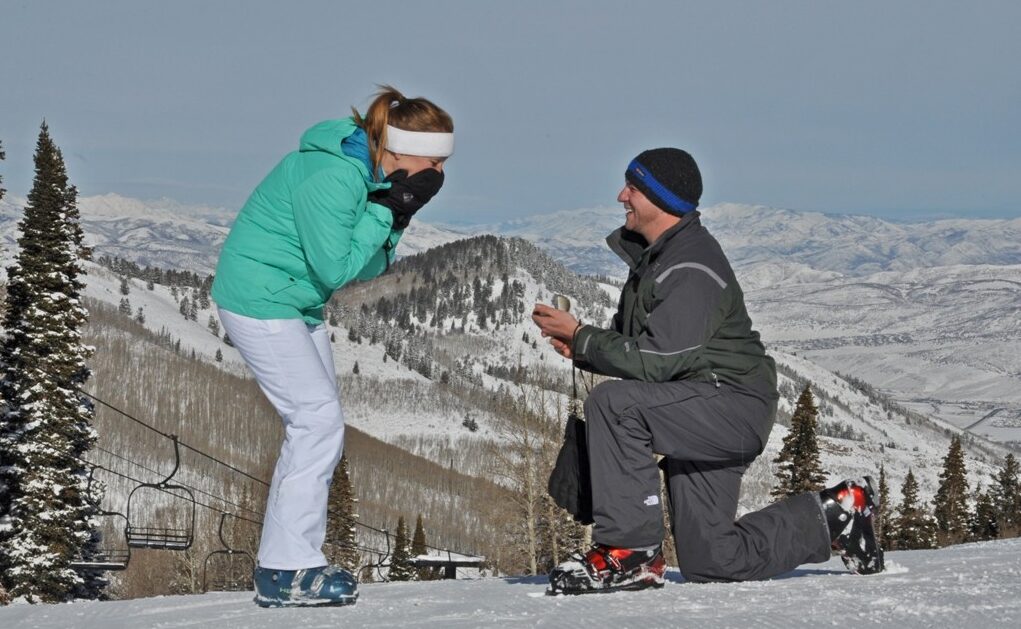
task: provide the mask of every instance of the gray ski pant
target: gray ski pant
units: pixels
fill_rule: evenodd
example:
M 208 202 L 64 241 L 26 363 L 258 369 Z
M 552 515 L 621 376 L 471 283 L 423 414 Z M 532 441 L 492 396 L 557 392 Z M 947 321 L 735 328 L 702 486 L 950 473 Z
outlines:
M 752 461 L 762 452 L 773 423 L 776 406 L 723 385 L 684 381 L 658 383 L 623 380 L 603 382 L 593 389 L 584 404 L 593 498 L 593 542 L 622 547 L 641 547 L 661 544 L 664 535 L 663 514 L 660 502 L 660 471 L 653 454 L 663 454 L 672 525 L 680 570 L 688 581 L 725 581 L 762 579 L 787 572 L 804 563 L 826 561 L 831 555 L 829 532 L 816 493 L 796 495 L 735 520 L 742 476 Z

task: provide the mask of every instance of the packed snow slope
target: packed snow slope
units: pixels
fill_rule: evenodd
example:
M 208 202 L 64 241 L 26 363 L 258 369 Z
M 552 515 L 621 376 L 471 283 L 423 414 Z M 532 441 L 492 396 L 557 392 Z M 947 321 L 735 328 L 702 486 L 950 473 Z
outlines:
M 252 593 L 218 593 L 109 602 L 82 602 L 51 606 L 19 604 L 0 609 L 0 626 L 23 629 L 91 629 L 205 627 L 254 629 L 364 627 L 563 627 L 586 626 L 611 627 L 777 628 L 833 626 L 919 628 L 971 628 L 1016 627 L 1021 623 L 1021 538 L 956 546 L 938 550 L 893 552 L 888 554 L 888 572 L 866 577 L 847 574 L 838 558 L 823 564 L 807 565 L 771 581 L 717 584 L 688 584 L 676 573 L 668 574 L 669 582 L 660 590 L 574 597 L 547 597 L 545 578 L 491 578 L 455 581 L 364 584 L 358 604 L 350 607 L 311 609 L 262 610 L 252 603 Z

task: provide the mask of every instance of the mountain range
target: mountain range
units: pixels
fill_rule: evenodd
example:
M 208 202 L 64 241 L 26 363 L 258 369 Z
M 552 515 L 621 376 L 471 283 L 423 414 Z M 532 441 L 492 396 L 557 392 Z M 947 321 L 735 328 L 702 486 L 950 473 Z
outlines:
M 494 396 L 499 391 L 537 391 L 542 382 L 556 382 L 545 398 L 551 409 L 566 407 L 570 367 L 540 339 L 527 315 L 533 302 L 549 300 L 554 291 L 568 294 L 581 318 L 590 321 L 606 320 L 611 301 L 593 294 L 607 287 L 572 275 L 527 241 L 487 236 L 455 242 L 404 259 L 385 276 L 339 291 L 328 318 L 348 423 L 370 435 L 468 475 L 486 475 L 485 460 L 477 455 L 484 443 L 511 439 Z M 912 412 L 877 393 L 858 377 L 845 377 L 821 366 L 802 353 L 771 349 L 780 371 L 780 422 L 789 417 L 802 386 L 811 382 L 820 411 L 822 463 L 831 480 L 885 470 L 892 488 L 898 488 L 909 469 L 915 472 L 924 499 L 934 496 L 942 460 L 951 437 L 962 431 L 931 415 Z M 193 320 L 181 315 L 179 304 L 186 292 L 158 284 L 146 291 L 144 282 L 133 278 L 129 282 L 131 311 L 143 310 L 146 328 L 179 342 L 182 355 L 192 351 L 200 359 L 213 363 L 217 351 L 223 355 L 222 369 L 244 373 L 238 353 L 211 332 L 207 323 L 216 310 L 200 311 Z M 766 505 L 774 476 L 773 462 L 787 428 L 777 425 L 764 452 L 746 474 L 741 503 L 742 512 Z M 986 486 L 1006 450 L 981 438 L 965 435 L 970 487 Z M 86 293 L 89 298 L 114 305 L 122 298 L 121 277 L 108 269 L 89 262 Z M 579 385 L 583 390 L 592 383 L 583 377 Z
M 821 366 L 863 379 L 900 403 L 998 441 L 1021 442 L 1021 220 L 957 219 L 903 223 L 865 216 L 824 214 L 736 204 L 722 204 L 702 209 L 702 219 L 728 253 L 746 293 L 753 319 L 771 349 L 806 355 Z M 145 202 L 112 194 L 79 199 L 88 244 L 100 255 L 121 257 L 141 264 L 210 273 L 235 212 L 226 209 L 183 205 L 170 200 Z M 626 267 L 606 246 L 602 239 L 623 222 L 621 208 L 586 208 L 525 217 L 490 225 L 450 226 L 414 221 L 397 248 L 400 256 L 410 256 L 472 235 L 493 234 L 529 240 L 573 272 L 607 277 L 613 284 L 623 278 Z M 23 199 L 0 200 L 0 235 L 6 252 L 12 251 Z

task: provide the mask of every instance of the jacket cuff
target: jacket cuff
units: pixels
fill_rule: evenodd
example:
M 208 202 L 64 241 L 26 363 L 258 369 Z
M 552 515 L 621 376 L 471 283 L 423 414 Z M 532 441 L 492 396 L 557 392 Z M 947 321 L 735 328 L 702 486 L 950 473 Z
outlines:
M 393 215 L 389 208 L 375 203 L 371 201 L 366 201 L 366 213 L 370 213 L 380 224 L 391 230 L 393 225 Z
M 587 362 L 585 355 L 592 337 L 595 331 L 594 326 L 584 325 L 580 325 L 576 330 L 573 337 L 571 348 L 573 359 L 583 362 Z

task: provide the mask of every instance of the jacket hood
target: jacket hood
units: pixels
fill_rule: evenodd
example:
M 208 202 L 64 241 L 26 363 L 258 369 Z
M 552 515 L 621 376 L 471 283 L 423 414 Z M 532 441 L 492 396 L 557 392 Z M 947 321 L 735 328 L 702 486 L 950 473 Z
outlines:
M 337 156 L 344 157 L 341 146 L 341 142 L 358 128 L 351 117 L 343 119 L 322 121 L 305 131 L 300 140 L 299 150 L 303 152 L 312 151 L 323 151 Z
M 359 128 L 351 117 L 341 119 L 327 120 L 316 124 L 305 131 L 300 140 L 299 152 L 324 152 L 338 157 L 355 166 L 365 182 L 370 192 L 374 190 L 389 187 L 390 183 L 375 182 L 370 175 L 368 167 L 359 159 L 345 153 L 342 147 L 343 140 L 353 134 Z

